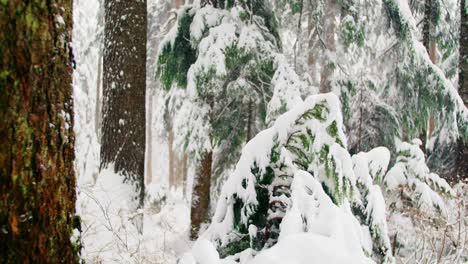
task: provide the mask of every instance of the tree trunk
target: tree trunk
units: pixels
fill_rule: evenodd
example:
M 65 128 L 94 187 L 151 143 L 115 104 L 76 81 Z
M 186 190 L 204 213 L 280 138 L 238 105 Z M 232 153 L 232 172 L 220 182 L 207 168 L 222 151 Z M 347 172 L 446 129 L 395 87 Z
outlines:
M 169 185 L 170 187 L 174 186 L 175 182 L 174 177 L 175 179 L 174 167 L 175 169 L 175 155 L 173 147 L 174 135 L 172 128 L 173 127 L 169 127 L 168 140 L 169 160 Z
M 0 161 L 0 248 L 2 263 L 77 263 L 79 247 L 71 242 L 70 238 L 74 227 L 79 228 L 79 219 L 75 217 L 75 178 L 73 165 L 74 151 L 72 82 L 73 58 L 70 45 L 72 28 L 72 0 L 29 1 L 10 0 L 0 2 Z
M 435 41 L 431 36 L 431 32 L 433 29 L 432 22 L 433 0 L 425 0 L 424 24 L 423 27 L 423 45 L 425 46 L 431 60 L 433 64 L 437 64 L 437 45 Z M 435 128 L 435 121 L 432 115 L 430 115 L 426 129 L 420 133 L 420 138 L 423 143 L 421 147 L 424 152 L 426 152 L 426 146 L 427 142 L 432 136 L 432 134 Z
M 466 78 L 466 74 L 468 71 L 468 63 L 467 59 L 468 51 L 468 18 L 467 11 L 465 8 L 465 0 L 461 0 L 461 9 L 460 40 L 460 47 L 459 76 L 459 88 L 458 86 L 459 93 L 463 100 L 465 107 L 468 103 L 468 82 Z M 457 174 L 459 180 L 468 179 L 468 142 L 459 140 L 458 144 L 457 163 Z
M 146 0 L 137 1 L 105 0 L 105 31 L 104 44 L 103 117 L 101 156 L 101 169 L 113 163 L 115 172 L 123 173 L 125 179 L 135 183 L 139 193 L 138 198 L 140 208 L 143 204 L 144 194 L 145 133 L 145 100 L 146 78 L 146 39 L 147 21 Z
M 191 239 L 194 240 L 198 238 L 200 228 L 201 224 L 207 220 L 208 215 L 209 211 L 210 195 L 210 188 L 212 165 L 212 151 L 207 153 L 203 154 L 198 166 L 195 177 L 193 187 L 192 199 L 191 208 Z
M 337 28 L 336 19 L 339 14 L 341 9 L 338 3 L 334 0 L 326 2 L 325 7 L 323 18 L 323 31 L 321 35 L 322 40 L 326 50 L 327 50 L 332 54 L 336 52 L 336 48 L 335 37 Z M 329 65 L 331 63 L 327 58 L 322 66 L 320 82 L 320 93 L 326 93 L 331 91 L 331 77 L 333 73 L 334 69 Z
M 95 132 L 97 136 L 97 139 L 100 144 L 101 140 L 101 130 L 100 128 L 102 124 L 101 115 L 101 108 L 102 102 L 101 98 L 102 92 L 101 93 L 102 83 L 102 57 L 100 57 L 98 63 L 97 86 L 96 93 L 96 97 L 95 118 Z
M 459 61 L 459 88 L 458 86 L 459 93 L 462 98 L 466 106 L 468 103 L 468 81 L 466 77 L 466 73 L 468 72 L 468 17 L 467 10 L 464 8 L 466 4 L 465 1 L 467 0 L 461 0 L 461 5 L 460 9 L 461 9 L 460 39 L 459 41 L 460 45 L 459 56 L 460 54 Z

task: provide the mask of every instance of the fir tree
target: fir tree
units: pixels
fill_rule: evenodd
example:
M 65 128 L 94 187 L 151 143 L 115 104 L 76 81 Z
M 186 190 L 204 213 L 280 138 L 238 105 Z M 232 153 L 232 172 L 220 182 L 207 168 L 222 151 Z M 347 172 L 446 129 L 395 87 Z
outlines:
M 176 24 L 161 44 L 158 58 L 157 75 L 167 93 L 164 111 L 174 118 L 173 127 L 176 133 L 175 142 L 191 153 L 197 168 L 192 203 L 192 238 L 197 236 L 199 225 L 207 219 L 212 171 L 219 175 L 227 166 L 232 165 L 238 156 L 242 145 L 262 128 L 291 102 L 289 98 L 298 99 L 302 85 L 295 74 L 291 75 L 285 61 L 278 53 L 280 49 L 276 20 L 268 5 L 264 1 L 229 2 L 203 6 L 185 6 L 180 9 Z M 285 90 L 292 87 L 292 93 L 286 95 Z
M 246 145 L 235 170 L 225 184 L 211 225 L 202 237 L 214 242 L 221 257 L 236 260 L 241 256 L 252 255 L 277 243 L 279 237 L 297 233 L 329 232 L 317 227 L 325 211 L 329 218 L 337 210 L 343 212 L 357 223 L 357 218 L 351 214 L 350 203 L 355 206 L 362 205 L 361 196 L 356 186 L 356 180 L 350 155 L 346 150 L 346 140 L 343 131 L 339 100 L 332 94 L 312 96 L 278 118 L 272 127 L 261 132 Z M 388 261 L 392 260 L 385 229 L 385 217 L 372 220 L 371 217 L 378 214 L 368 209 L 368 217 L 362 224 L 368 226 L 382 242 L 374 246 L 383 250 L 382 254 Z M 364 245 L 356 240 L 358 251 L 364 251 Z M 353 225 L 353 232 L 361 233 L 361 226 Z M 334 230 L 335 226 L 329 224 L 325 230 Z M 352 234 L 344 238 L 354 242 Z M 385 204 L 375 206 L 385 211 Z M 368 208 L 374 206 L 368 201 Z M 309 203 L 316 206 L 305 206 Z M 374 224 L 379 223 L 378 229 Z

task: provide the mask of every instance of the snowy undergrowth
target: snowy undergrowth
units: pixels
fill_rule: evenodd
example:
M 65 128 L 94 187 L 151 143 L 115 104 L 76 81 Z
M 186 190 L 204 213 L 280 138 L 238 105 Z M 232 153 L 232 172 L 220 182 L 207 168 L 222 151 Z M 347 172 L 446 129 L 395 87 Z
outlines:
M 242 263 L 271 263 L 272 259 L 294 261 L 301 263 L 333 261 L 337 263 L 346 259 L 348 263 L 372 263 L 371 255 L 376 258 L 372 253 L 373 242 L 369 230 L 369 222 L 375 225 L 385 225 L 385 204 L 377 204 L 374 208 L 372 203 L 380 203 L 384 200 L 368 202 L 368 206 L 375 209 L 362 212 L 369 215 L 367 222 L 360 222 L 353 213 L 351 206 L 355 204 L 362 204 L 361 195 L 357 188 L 351 156 L 346 150 L 346 140 L 342 130 L 342 119 L 338 99 L 332 93 L 310 97 L 289 111 L 279 117 L 272 127 L 261 132 L 245 146 L 236 168 L 224 185 L 218 205 L 210 226 L 197 242 L 191 252 L 183 256 L 183 263 L 229 263 L 236 260 Z M 312 251 L 294 255 L 306 243 L 319 246 Z M 383 259 L 391 261 L 391 257 L 386 247 Z M 328 246 L 333 245 L 334 250 L 341 254 L 333 254 Z M 370 219 L 374 215 L 374 222 Z
M 95 184 L 82 185 L 77 189 L 80 197 L 77 203 L 77 208 L 80 214 L 82 222 L 82 259 L 90 263 L 175 263 L 178 256 L 189 248 L 191 244 L 188 240 L 189 220 L 189 208 L 181 190 L 160 190 L 158 185 L 148 185 L 148 192 L 153 195 L 148 195 L 144 210 L 135 210 L 136 203 L 132 201 L 134 196 L 134 187 L 121 182 L 122 176 L 114 173 L 112 167 L 101 171 Z M 143 231 L 139 232 L 136 226 L 135 220 L 143 215 Z
M 389 232 L 395 252 L 397 263 L 465 263 L 468 259 L 468 255 L 466 251 L 467 241 L 467 228 L 468 220 L 466 216 L 466 207 L 468 200 L 466 183 L 460 183 L 453 188 L 448 185 L 446 181 L 430 171 L 425 162 L 424 154 L 420 148 L 421 142 L 418 138 L 410 142 L 396 142 L 398 156 L 395 164 L 388 172 L 383 181 L 386 190 L 385 194 L 388 210 Z
M 159 168 L 153 171 L 153 184 L 148 184 L 145 210 L 136 212 L 133 201 L 134 191 L 132 186 L 122 183 L 123 176 L 113 173 L 112 169 L 99 170 L 100 157 L 99 131 L 100 121 L 100 102 L 102 83 L 100 72 L 102 53 L 103 13 L 102 0 L 75 0 L 74 5 L 74 18 L 73 47 L 76 63 L 73 82 L 75 119 L 74 126 L 75 136 L 75 168 L 77 179 L 77 193 L 76 210 L 81 219 L 81 259 L 87 263 L 175 263 L 177 257 L 189 247 L 187 232 L 189 225 L 189 207 L 180 190 L 167 190 L 167 183 L 167 146 L 156 136 L 150 140 L 154 150 L 153 168 Z M 132 220 L 143 215 L 143 232 L 139 233 Z

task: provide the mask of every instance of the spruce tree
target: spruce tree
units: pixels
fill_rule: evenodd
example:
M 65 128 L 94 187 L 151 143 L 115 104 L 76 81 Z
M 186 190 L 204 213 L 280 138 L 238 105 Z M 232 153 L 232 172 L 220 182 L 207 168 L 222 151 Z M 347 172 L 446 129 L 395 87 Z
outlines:
M 456 92 L 453 84 L 457 69 L 456 60 L 457 34 L 454 30 L 457 22 L 453 1 L 447 0 L 441 1 L 431 0 L 430 9 L 430 39 L 433 44 L 429 50 L 432 55 L 437 57 L 440 67 L 433 64 L 427 51 L 418 39 L 423 30 L 416 22 L 424 17 L 424 1 L 412 1 L 409 7 L 406 2 L 390 1 L 374 1 L 367 3 L 356 1 L 340 1 L 335 8 L 336 12 L 335 19 L 339 20 L 335 35 L 336 39 L 334 48 L 328 48 L 326 41 L 325 21 L 324 12 L 337 3 L 318 0 L 305 2 L 304 7 L 309 13 L 310 18 L 303 18 L 301 32 L 308 32 L 297 37 L 302 44 L 300 54 L 311 53 L 308 60 L 298 60 L 300 70 L 308 82 L 317 87 L 323 83 L 321 73 L 324 67 L 329 67 L 332 72 L 327 79 L 331 81 L 331 91 L 340 96 L 351 153 L 366 151 L 380 145 L 387 146 L 391 151 L 395 151 L 394 138 L 409 139 L 426 133 L 429 121 L 433 130 L 428 141 L 429 156 L 428 161 L 431 167 L 447 171 L 454 165 L 453 146 L 457 138 L 466 138 L 467 111 Z M 289 5 L 277 5 L 277 8 L 287 15 L 293 13 L 302 2 L 298 1 L 287 1 Z M 283 24 L 289 33 L 296 32 L 296 25 Z M 297 20 L 302 18 L 296 13 Z M 281 17 L 283 21 L 290 18 Z
M 254 256 L 259 252 L 275 245 L 281 236 L 285 237 L 298 233 L 320 234 L 331 237 L 340 223 L 321 225 L 323 218 L 343 217 L 354 223 L 347 227 L 347 232 L 342 238 L 356 246 L 357 252 L 364 252 L 373 257 L 372 248 L 367 248 L 366 244 L 370 243 L 378 254 L 375 258 L 380 259 L 382 263 L 391 263 L 393 260 L 386 228 L 385 206 L 380 189 L 370 178 L 364 185 L 364 179 L 359 177 L 362 187 L 358 188 L 351 157 L 346 149 L 347 144 L 343 129 L 341 112 L 337 97 L 332 94 L 324 94 L 310 97 L 279 117 L 270 128 L 261 132 L 245 146 L 235 170 L 225 183 L 211 224 L 201 239 L 211 240 L 217 248 L 220 257 L 236 261 Z M 360 234 L 364 230 L 359 223 L 367 228 L 369 236 L 374 238 L 374 242 L 356 239 L 353 234 Z M 370 171 L 366 163 L 367 172 L 382 177 L 387 165 L 374 166 Z M 358 162 L 357 166 L 364 165 Z
M 239 155 L 242 145 L 282 111 L 293 101 L 289 98 L 299 98 L 302 84 L 294 73 L 290 74 L 290 70 L 283 57 L 278 54 L 280 48 L 276 20 L 266 1 L 241 2 L 221 1 L 213 4 L 205 3 L 203 7 L 197 6 L 184 6 L 179 11 L 176 25 L 168 34 L 161 44 L 158 58 L 157 75 L 166 91 L 166 112 L 172 117 L 176 143 L 190 153 L 197 168 L 192 195 L 192 239 L 197 237 L 200 224 L 207 220 L 208 215 L 212 177 L 220 175 L 225 168 L 231 166 Z M 290 94 L 285 93 L 285 89 L 292 89 Z

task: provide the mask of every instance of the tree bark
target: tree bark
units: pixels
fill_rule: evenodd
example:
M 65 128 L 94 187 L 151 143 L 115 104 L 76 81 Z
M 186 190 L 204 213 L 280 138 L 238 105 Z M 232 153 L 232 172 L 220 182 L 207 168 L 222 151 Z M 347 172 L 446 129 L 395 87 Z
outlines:
M 172 128 L 172 127 L 169 128 L 168 136 L 168 140 L 169 160 L 169 185 L 170 187 L 174 186 L 175 182 L 174 177 L 175 179 L 175 172 L 174 174 L 175 164 L 175 155 L 173 147 L 174 135 Z
M 423 45 L 425 46 L 431 60 L 433 64 L 437 64 L 437 45 L 435 41 L 431 36 L 431 32 L 433 28 L 432 24 L 433 0 L 425 0 L 424 22 L 423 29 Z M 432 115 L 430 115 L 429 118 L 426 129 L 420 134 L 420 138 L 423 143 L 421 147 L 424 152 L 426 152 L 426 146 L 427 142 L 432 136 L 432 134 L 435 128 L 435 121 Z
M 201 224 L 207 220 L 208 215 L 209 211 L 210 195 L 210 188 L 212 165 L 212 152 L 208 152 L 203 154 L 198 167 L 196 171 L 196 175 L 194 181 L 191 206 L 191 239 L 195 241 L 198 237 Z
M 463 100 L 466 107 L 468 103 L 468 81 L 466 77 L 466 73 L 468 72 L 468 42 L 468 18 L 467 11 L 465 8 L 465 0 L 461 0 L 461 11 L 460 15 L 461 17 L 460 32 L 459 65 L 459 85 L 458 89 L 459 93 Z M 457 163 L 457 170 L 458 180 L 468 179 L 468 142 L 459 140 L 458 144 Z
M 336 18 L 341 13 L 341 9 L 338 3 L 334 0 L 326 2 L 325 7 L 323 18 L 323 31 L 321 35 L 322 40 L 326 50 L 327 50 L 331 53 L 336 53 L 336 43 L 335 38 L 337 27 L 337 23 Z M 328 64 L 331 62 L 327 59 L 323 62 L 326 64 L 322 65 L 320 84 L 320 93 L 326 93 L 331 91 L 331 77 L 333 73 L 334 69 Z
M 113 163 L 115 172 L 123 173 L 125 179 L 135 183 L 138 191 L 139 206 L 143 206 L 144 196 L 145 133 L 145 122 L 146 56 L 147 22 L 146 0 L 134 1 L 105 0 L 105 31 L 104 44 L 103 117 L 101 156 L 101 169 Z
M 19 0 L 0 1 L 0 161 L 0 258 L 2 263 L 77 263 L 79 246 L 72 243 L 70 239 L 74 227 L 79 228 L 79 220 L 75 215 L 75 178 L 73 165 L 74 153 L 72 82 L 73 57 L 70 45 L 72 28 L 72 0 L 27 1 Z

